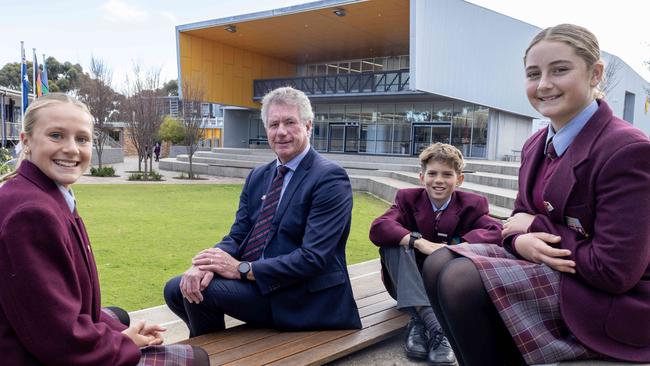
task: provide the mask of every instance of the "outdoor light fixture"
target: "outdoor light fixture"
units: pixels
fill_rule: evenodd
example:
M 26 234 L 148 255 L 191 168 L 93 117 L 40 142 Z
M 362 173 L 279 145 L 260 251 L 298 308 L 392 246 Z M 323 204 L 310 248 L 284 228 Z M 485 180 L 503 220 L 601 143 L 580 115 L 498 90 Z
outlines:
M 346 16 L 346 12 L 345 9 L 341 8 L 336 8 L 338 9 L 333 10 L 333 12 L 336 16 L 341 17 L 342 17 Z
M 233 33 L 237 32 L 237 29 L 235 25 L 229 25 L 224 28 L 227 32 Z

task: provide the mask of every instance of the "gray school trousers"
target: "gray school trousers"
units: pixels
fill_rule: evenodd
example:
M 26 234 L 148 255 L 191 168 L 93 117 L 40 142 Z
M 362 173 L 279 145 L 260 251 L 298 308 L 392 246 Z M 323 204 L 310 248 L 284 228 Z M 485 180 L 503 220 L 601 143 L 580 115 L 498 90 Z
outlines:
M 380 247 L 379 251 L 381 259 L 389 275 L 388 278 L 384 277 L 384 281 L 390 281 L 394 290 L 397 303 L 397 309 L 409 307 L 430 306 L 429 300 L 423 284 L 421 274 L 416 262 L 414 251 L 402 245 L 393 247 Z

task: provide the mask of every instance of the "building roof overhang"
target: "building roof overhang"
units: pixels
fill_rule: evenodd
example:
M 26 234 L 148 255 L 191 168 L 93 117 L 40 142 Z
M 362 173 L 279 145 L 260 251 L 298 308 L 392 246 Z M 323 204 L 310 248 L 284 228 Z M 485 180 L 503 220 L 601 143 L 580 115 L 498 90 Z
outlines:
M 177 32 L 184 33 L 297 64 L 409 54 L 409 0 L 356 0 L 340 1 L 324 0 L 280 9 L 177 26 Z M 343 9 L 345 16 L 338 16 L 333 12 Z M 234 26 L 235 32 L 226 30 L 229 26 Z

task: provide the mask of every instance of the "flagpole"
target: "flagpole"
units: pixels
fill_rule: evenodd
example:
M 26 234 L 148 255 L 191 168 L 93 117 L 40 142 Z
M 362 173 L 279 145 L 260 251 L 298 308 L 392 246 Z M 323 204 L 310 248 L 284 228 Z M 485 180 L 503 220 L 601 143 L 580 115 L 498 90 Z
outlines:
M 38 98 L 37 97 L 37 85 L 36 87 L 37 77 L 37 61 L 36 57 L 35 48 L 33 48 L 33 95 L 34 99 Z
M 49 87 L 47 70 L 46 59 L 45 54 L 42 54 L 43 57 L 42 62 L 43 67 L 43 71 L 41 74 L 41 83 L 42 95 L 49 93 Z
M 24 72 L 23 63 L 25 63 L 24 41 L 21 41 L 21 94 L 22 103 L 21 108 L 21 121 L 25 120 L 24 119 L 24 113 L 25 107 L 24 102 L 26 98 L 25 97 L 24 83 L 23 81 L 25 77 Z

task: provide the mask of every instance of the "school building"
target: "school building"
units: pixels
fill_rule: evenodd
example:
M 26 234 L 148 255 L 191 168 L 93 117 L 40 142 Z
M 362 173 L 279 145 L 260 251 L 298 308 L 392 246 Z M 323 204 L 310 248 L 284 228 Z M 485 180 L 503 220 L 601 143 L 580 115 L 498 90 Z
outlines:
M 186 82 L 201 86 L 206 104 L 218 104 L 223 124 L 219 130 L 220 145 L 226 147 L 266 147 L 266 138 L 259 112 L 261 98 L 268 91 L 280 86 L 290 85 L 302 90 L 311 98 L 315 114 L 311 145 L 319 151 L 354 154 L 415 155 L 433 141 L 447 142 L 459 147 L 467 157 L 499 160 L 511 158 L 516 155 L 527 137 L 544 123 L 541 116 L 528 104 L 524 89 L 523 54 L 530 40 L 541 28 L 461 0 L 324 0 L 278 9 L 176 26 L 179 84 Z M 618 57 L 604 52 L 603 57 L 612 70 L 606 99 L 616 114 L 650 134 L 647 89 L 650 85 Z

